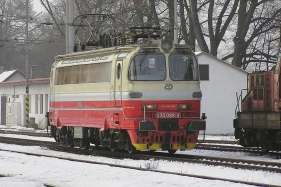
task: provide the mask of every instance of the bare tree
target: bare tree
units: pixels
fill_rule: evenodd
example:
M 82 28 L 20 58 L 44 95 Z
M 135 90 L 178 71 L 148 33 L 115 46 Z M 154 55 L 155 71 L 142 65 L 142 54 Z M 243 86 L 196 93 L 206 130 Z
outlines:
M 152 19 L 152 23 L 151 25 L 155 27 L 160 27 L 160 21 L 157 13 L 156 6 L 157 8 L 156 0 L 149 0 L 150 6 L 150 13 L 149 17 L 153 18 Z
M 20 67 L 19 69 L 24 70 L 24 63 L 18 63 L 24 61 L 23 58 L 25 53 L 22 50 L 26 41 L 25 35 L 26 7 L 23 1 L 19 0 L 2 0 L 0 3 L 0 53 L 1 57 L 0 62 L 0 66 L 4 67 L 5 70 L 14 69 Z M 28 17 L 31 29 L 35 26 L 32 24 L 32 18 L 34 17 L 34 13 L 31 8 L 31 6 L 29 3 L 29 17 Z M 31 40 L 33 38 L 33 34 L 31 31 L 30 36 Z
M 208 17 L 208 25 L 210 40 L 210 52 L 213 56 L 217 56 L 218 54 L 218 50 L 220 43 L 223 39 L 229 26 L 233 19 L 238 6 L 239 0 L 234 0 L 232 3 L 234 4 L 230 4 L 231 0 L 226 0 L 223 5 L 220 12 L 219 12 L 218 16 L 214 16 L 214 0 L 210 0 L 209 4 Z M 229 6 L 233 7 L 230 9 L 228 14 L 226 15 L 227 10 Z M 215 24 L 214 20 L 216 20 Z
M 217 0 L 190 0 L 188 5 L 185 0 L 180 1 L 180 9 L 182 34 L 185 39 L 186 43 L 189 42 L 187 37 L 192 31 L 194 34 L 198 45 L 201 50 L 228 61 L 239 67 L 246 68 L 249 63 L 256 62 L 274 63 L 276 59 L 276 54 L 277 48 L 272 48 L 272 46 L 277 46 L 276 43 L 278 37 L 274 23 L 274 20 L 279 17 L 281 13 L 280 4 L 276 2 L 268 0 L 227 0 L 223 1 Z M 183 7 L 183 5 L 191 21 L 187 22 L 184 16 Z M 192 25 L 188 31 L 184 25 L 186 23 Z M 260 44 L 264 42 L 264 46 Z M 234 39 L 230 41 L 231 37 Z
M 246 66 L 249 62 L 253 62 L 253 56 L 257 55 L 261 55 L 266 57 L 268 54 L 261 49 L 257 50 L 253 50 L 250 54 L 248 49 L 250 45 L 251 46 L 253 41 L 258 38 L 260 39 L 260 36 L 271 31 L 271 30 L 276 29 L 274 23 L 274 21 L 276 18 L 281 16 L 281 8 L 275 8 L 271 6 L 273 2 L 266 0 L 260 0 L 262 1 L 254 0 L 245 0 L 240 2 L 238 13 L 238 23 L 237 28 L 236 35 L 233 40 L 234 44 L 233 60 L 232 64 L 239 67 Z M 256 61 L 262 61 L 260 59 Z M 272 60 L 270 63 L 274 63 Z
M 202 27 L 199 21 L 199 14 L 198 16 L 199 11 L 197 7 L 197 0 L 191 0 L 189 1 L 190 5 L 190 15 L 193 26 L 193 31 L 199 46 L 202 51 L 209 53 L 209 49 L 205 39 L 204 37 L 204 33 L 203 32 Z
M 194 30 L 192 22 L 192 18 L 191 16 L 190 9 L 186 1 L 187 0 L 179 0 L 179 6 L 180 24 L 180 30 L 182 34 L 181 33 L 183 40 L 184 38 L 185 43 L 191 46 L 194 51 L 195 49 L 195 39 Z M 179 39 L 179 43 L 181 40 L 181 36 Z
M 266 0 L 191 0 L 178 0 L 178 9 L 180 32 L 175 34 L 179 34 L 179 41 L 189 44 L 195 51 L 196 48 L 233 63 L 235 65 L 241 67 L 246 68 L 248 63 L 258 62 L 273 63 L 276 59 L 278 37 L 276 25 L 274 25 L 274 20 L 279 19 L 281 10 L 277 2 Z M 173 39 L 174 31 L 174 5 L 172 0 L 134 0 L 130 1 L 126 0 L 75 0 L 75 17 L 80 15 L 101 14 L 105 14 L 109 15 L 114 19 L 114 23 L 108 22 L 109 27 L 99 31 L 107 33 L 109 29 L 119 33 L 131 27 L 136 27 L 140 26 L 145 27 L 159 27 L 169 31 L 169 38 Z M 31 61 L 39 64 L 42 62 L 42 66 L 49 66 L 55 53 L 60 51 L 64 43 L 64 25 L 60 23 L 65 23 L 65 0 L 52 1 L 46 0 L 40 0 L 41 4 L 45 7 L 47 13 L 43 13 L 37 18 L 32 19 L 41 27 L 32 26 L 31 32 L 33 45 L 36 45 Z M 6 46 L 5 37 L 7 18 L 0 23 L 0 45 Z M 93 29 L 86 29 L 86 24 L 80 24 L 80 28 L 83 32 L 82 35 L 86 35 L 94 32 L 95 28 L 100 28 L 99 24 L 93 22 Z M 45 57 L 41 59 L 37 54 L 44 50 L 46 46 L 50 47 L 50 44 L 54 46 L 51 51 L 50 55 L 52 58 Z M 19 28 L 14 29 L 12 36 L 19 41 L 24 37 L 22 33 L 18 32 Z M 14 15 L 20 15 L 24 13 L 19 7 Z M 54 23 L 54 27 L 44 26 L 40 23 L 50 23 Z M 15 2 L 10 0 L 3 0 L 1 5 L 5 2 L 7 8 L 7 3 Z M 19 45 L 16 49 L 21 52 Z
M 40 77 L 41 78 L 50 76 L 50 69 L 54 61 L 56 55 L 64 54 L 65 52 L 65 44 L 64 40 L 62 41 L 56 39 L 54 40 L 50 34 L 49 36 L 45 36 L 44 39 L 32 44 L 32 49 L 30 52 L 30 56 L 29 60 L 31 65 L 36 65 L 36 78 Z
M 64 32 L 61 27 L 58 21 L 56 16 L 55 15 L 53 11 L 54 8 L 55 10 L 55 6 L 51 6 L 50 2 L 48 1 L 50 0 L 40 0 L 41 3 L 49 14 L 51 16 L 52 20 L 54 23 L 57 29 L 63 37 L 64 36 L 65 36 Z
M 193 27 L 193 31 L 199 46 L 202 51 L 209 53 L 215 56 L 219 55 L 218 54 L 218 49 L 220 44 L 223 40 L 231 22 L 233 21 L 239 0 L 233 0 L 235 1 L 227 0 L 223 2 L 225 3 L 216 2 L 216 4 L 214 0 L 203 1 L 198 5 L 197 0 L 190 0 L 190 11 L 189 15 L 192 21 Z M 205 6 L 209 6 L 206 12 L 202 11 Z M 206 39 L 210 40 L 210 44 L 208 47 Z M 215 9 L 221 12 L 214 11 Z M 201 23 L 208 23 L 206 25 Z M 199 18 L 200 15 L 201 21 Z M 205 29 L 205 27 L 209 29 Z M 204 19 L 205 16 L 205 21 Z

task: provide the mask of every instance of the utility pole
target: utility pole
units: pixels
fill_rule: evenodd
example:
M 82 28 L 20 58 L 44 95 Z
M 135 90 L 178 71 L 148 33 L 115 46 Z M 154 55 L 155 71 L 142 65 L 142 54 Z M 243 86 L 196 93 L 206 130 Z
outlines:
M 6 38 L 7 37 L 8 29 L 9 20 L 9 16 L 7 15 L 5 20 L 4 21 L 5 12 L 6 2 L 4 2 L 3 6 L 0 10 L 0 38 L 2 39 Z M 4 72 L 6 67 L 7 69 L 6 60 L 7 56 L 6 52 L 7 50 L 7 44 L 3 39 L 2 42 L 0 42 L 1 47 L 1 51 L 0 55 L 1 59 L 0 60 L 2 61 L 2 65 L 0 65 L 4 68 L 3 70 Z M 8 4 L 7 8 L 9 6 Z
M 25 114 L 26 112 L 26 122 L 25 126 L 28 127 L 29 127 L 29 74 L 30 76 L 29 70 L 29 66 L 28 45 L 29 40 L 28 29 L 29 16 L 28 11 L 28 0 L 26 0 L 26 19 L 25 36 L 26 34 L 25 45 L 26 48 L 25 53 L 25 63 L 26 79 L 26 109 Z
M 66 54 L 70 53 L 69 52 L 69 39 L 68 41 L 69 35 L 69 24 L 68 20 L 69 10 L 69 0 L 65 0 L 66 2 L 66 23 L 65 27 L 66 31 L 65 29 L 66 35 L 66 39 L 65 37 L 66 44 L 65 48 L 66 46 Z
M 1 8 L 0 6 L 0 38 L 3 39 L 6 35 L 5 36 L 3 32 L 4 28 L 3 30 L 4 26 L 4 15 L 5 3 L 4 1 L 4 6 Z M 4 68 L 5 62 L 5 49 L 3 51 L 1 50 L 0 56 L 1 60 L 0 61 L 2 61 L 1 64 L 2 62 L 1 67 L 2 65 L 4 69 L 5 67 Z M 0 46 L 5 48 L 5 47 L 6 45 L 5 46 L 4 41 L 1 41 L 0 44 Z
M 178 19 L 177 14 L 177 0 L 174 0 L 174 44 L 178 44 L 178 20 L 177 17 Z
M 73 50 L 74 44 L 74 29 L 73 25 L 74 15 L 74 0 L 66 0 L 66 55 L 67 53 L 71 53 L 75 50 Z

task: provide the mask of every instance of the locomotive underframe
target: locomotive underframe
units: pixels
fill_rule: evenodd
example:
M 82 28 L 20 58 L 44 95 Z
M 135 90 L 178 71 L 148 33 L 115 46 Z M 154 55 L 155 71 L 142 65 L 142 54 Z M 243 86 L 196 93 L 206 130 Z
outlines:
M 88 149 L 90 147 L 90 143 L 95 144 L 96 148 L 100 145 L 104 147 L 109 147 L 112 151 L 116 149 L 124 149 L 130 151 L 135 151 L 135 148 L 132 146 L 129 135 L 128 135 L 127 131 L 123 130 L 118 130 L 110 129 L 102 131 L 101 130 L 97 128 L 79 127 L 75 127 L 65 126 L 61 128 L 60 129 L 55 126 L 51 126 L 51 136 L 53 136 L 57 142 L 67 146 L 73 147 L 76 146 L 82 148 Z
M 128 150 L 129 153 L 133 153 L 137 150 L 168 150 L 168 152 L 173 153 L 177 150 L 193 149 L 197 141 L 198 134 L 198 130 L 191 129 L 193 123 L 189 123 L 184 127 L 179 127 L 179 124 L 176 129 L 172 128 L 168 128 L 162 129 L 162 127 L 156 131 L 151 131 L 127 130 L 115 128 L 116 129 L 111 128 L 103 130 L 99 128 L 80 127 L 66 126 L 59 128 L 55 126 L 51 126 L 51 134 L 55 139 L 58 142 L 64 145 L 73 147 L 75 146 L 88 149 L 91 143 L 96 145 L 97 148 L 100 144 L 103 147 L 108 147 L 113 151 L 116 149 Z M 131 142 L 132 137 L 137 138 Z M 200 122 L 200 121 L 194 123 L 196 124 Z M 205 121 L 202 123 L 205 125 Z
M 235 135 L 235 139 L 239 139 L 239 144 L 245 147 L 261 147 L 264 151 L 271 150 L 281 150 L 281 125 L 280 120 L 281 122 L 281 113 L 279 112 L 251 111 L 253 112 L 237 112 L 237 119 L 234 120 Z

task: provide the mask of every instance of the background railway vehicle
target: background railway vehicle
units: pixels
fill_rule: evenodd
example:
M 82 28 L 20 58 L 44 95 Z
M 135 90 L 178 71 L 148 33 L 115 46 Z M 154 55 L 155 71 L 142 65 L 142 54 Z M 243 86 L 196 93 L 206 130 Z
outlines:
M 51 70 L 50 81 L 50 106 L 49 119 L 51 127 L 51 133 L 56 141 L 71 146 L 76 145 L 87 148 L 92 144 L 108 147 L 113 151 L 117 149 L 124 149 L 131 153 L 137 150 L 168 150 L 169 154 L 179 150 L 193 149 L 196 143 L 199 131 L 206 129 L 205 114 L 200 115 L 200 103 L 202 95 L 200 88 L 198 65 L 195 55 L 189 46 L 180 44 L 173 44 L 173 40 L 161 39 L 161 30 L 150 27 L 135 27 L 128 30 L 117 38 L 107 34 L 100 35 L 96 49 L 57 56 Z
M 277 64 L 269 71 L 264 71 L 249 73 L 248 76 L 248 85 L 246 96 L 242 99 L 241 104 L 241 111 L 237 112 L 237 116 L 233 123 L 235 130 L 235 138 L 239 140 L 239 144 L 245 147 L 252 147 L 250 146 L 261 147 L 265 151 L 273 150 L 277 151 L 281 151 L 281 86 L 280 55 L 277 62 Z M 240 98 L 242 98 L 242 90 L 241 92 Z

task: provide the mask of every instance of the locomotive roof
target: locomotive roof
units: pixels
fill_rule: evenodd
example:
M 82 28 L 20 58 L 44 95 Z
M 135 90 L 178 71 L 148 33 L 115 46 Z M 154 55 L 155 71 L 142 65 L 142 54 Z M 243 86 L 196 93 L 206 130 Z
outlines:
M 131 51 L 137 48 L 161 48 L 162 40 L 155 40 L 150 43 L 136 44 L 131 44 L 123 46 L 117 46 L 106 48 L 93 49 L 93 50 L 78 52 L 68 54 L 60 55 L 56 56 L 56 61 L 60 60 L 64 58 L 72 58 L 85 56 L 90 55 L 103 55 L 113 53 L 117 53 L 127 51 Z M 189 53 L 193 53 L 193 52 L 189 45 L 183 44 L 174 44 L 174 48 L 183 49 L 190 49 Z
M 137 46 L 127 46 L 123 47 L 121 46 L 117 46 L 119 47 L 104 48 L 91 50 L 89 51 L 77 52 L 68 54 L 60 55 L 56 56 L 56 60 L 60 60 L 64 58 L 69 58 L 85 56 L 90 55 L 102 55 L 116 52 L 116 53 L 124 51 L 132 51 Z

